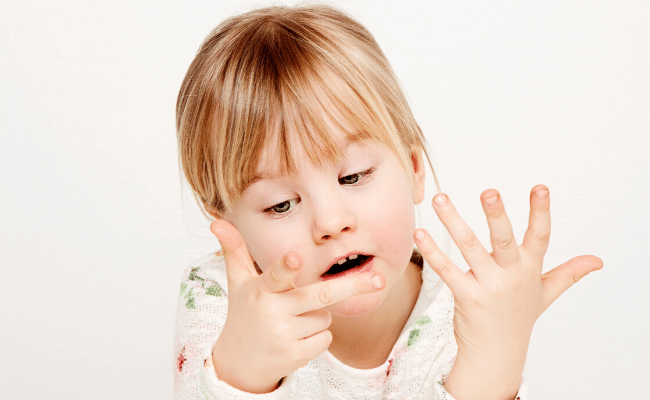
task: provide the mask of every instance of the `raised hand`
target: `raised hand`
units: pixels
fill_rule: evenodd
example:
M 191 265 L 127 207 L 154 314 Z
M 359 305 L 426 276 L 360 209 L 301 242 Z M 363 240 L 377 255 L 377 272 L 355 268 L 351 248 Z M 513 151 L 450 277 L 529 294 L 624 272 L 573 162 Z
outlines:
M 470 267 L 465 274 L 440 250 L 427 232 L 419 228 L 415 233 L 416 244 L 429 264 L 454 294 L 455 304 L 454 327 L 458 348 L 458 356 L 445 384 L 446 389 L 458 400 L 471 399 L 512 399 L 517 391 L 534 323 L 546 308 L 574 283 L 592 271 L 602 268 L 602 261 L 593 255 L 576 257 L 542 275 L 543 258 L 547 250 L 550 234 L 550 201 L 548 189 L 541 184 L 531 190 L 529 225 L 521 245 L 517 245 L 512 228 L 497 190 L 487 190 L 481 196 L 482 204 L 487 217 L 493 253 L 488 253 L 471 229 L 462 219 L 446 195 L 440 193 L 434 197 L 433 207 Z
M 289 252 L 260 275 L 256 270 L 242 237 L 234 226 L 222 220 L 211 223 L 211 230 L 221 243 L 227 269 L 228 283 L 228 312 L 224 327 L 213 349 L 213 361 L 218 378 L 234 387 L 252 393 L 265 393 L 274 390 L 282 379 L 328 349 L 332 339 L 329 329 L 332 317 L 325 307 L 356 295 L 374 292 L 382 289 L 385 285 L 385 278 L 377 272 L 368 272 L 316 283 L 298 288 L 294 284 L 295 278 L 303 266 L 300 256 Z

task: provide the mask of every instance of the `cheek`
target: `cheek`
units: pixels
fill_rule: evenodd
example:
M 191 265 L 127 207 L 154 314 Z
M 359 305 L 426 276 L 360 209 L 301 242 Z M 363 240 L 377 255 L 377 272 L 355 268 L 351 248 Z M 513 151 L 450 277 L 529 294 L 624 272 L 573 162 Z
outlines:
M 373 229 L 375 233 L 377 242 L 381 245 L 382 249 L 386 255 L 400 265 L 410 259 L 414 247 L 412 236 L 415 229 L 415 220 L 414 207 L 410 190 L 406 187 L 406 191 L 398 192 L 405 194 L 398 196 L 392 195 L 383 197 L 384 201 L 376 206 L 380 209 L 374 214 L 378 216 L 373 223 Z
M 271 227 L 259 222 L 250 225 L 252 229 L 244 231 L 240 231 L 247 245 L 249 253 L 264 273 L 267 269 L 272 265 L 283 257 L 287 252 L 292 251 L 301 254 L 300 250 L 301 246 L 298 240 L 298 235 L 286 235 L 286 232 L 291 230 L 291 228 L 282 223 L 282 230 L 275 227 Z

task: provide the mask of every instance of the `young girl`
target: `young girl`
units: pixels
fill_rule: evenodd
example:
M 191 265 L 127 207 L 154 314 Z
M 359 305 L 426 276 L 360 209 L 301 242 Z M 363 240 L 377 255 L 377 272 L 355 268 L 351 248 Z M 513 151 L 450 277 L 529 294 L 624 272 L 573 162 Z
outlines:
M 480 195 L 491 233 L 492 253 L 485 250 L 444 193 L 434 196 L 433 207 L 471 268 L 466 274 L 453 264 L 423 229 L 415 230 L 414 206 L 423 201 L 425 184 L 424 139 L 386 58 L 363 25 L 327 5 L 292 8 L 274 7 L 254 11 L 226 20 L 208 36 L 191 65 L 180 90 L 177 107 L 177 127 L 182 168 L 202 207 L 215 219 L 210 227 L 223 249 L 189 267 L 181 285 L 176 341 L 176 399 L 508 399 L 525 398 L 521 377 L 532 328 L 537 318 L 561 293 L 586 274 L 603 266 L 594 256 L 580 256 L 542 275 L 542 264 L 550 233 L 549 192 L 542 184 L 532 189 L 529 226 L 522 244 L 517 245 L 498 192 L 490 189 Z

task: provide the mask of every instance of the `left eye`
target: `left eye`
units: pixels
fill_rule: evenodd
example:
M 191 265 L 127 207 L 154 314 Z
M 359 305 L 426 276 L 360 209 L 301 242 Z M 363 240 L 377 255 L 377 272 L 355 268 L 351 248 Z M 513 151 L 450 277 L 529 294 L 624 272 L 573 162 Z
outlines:
M 339 178 L 339 183 L 343 185 L 353 185 L 358 183 L 363 180 L 366 176 L 372 173 L 374 169 L 370 169 L 365 171 L 345 176 L 341 178 Z

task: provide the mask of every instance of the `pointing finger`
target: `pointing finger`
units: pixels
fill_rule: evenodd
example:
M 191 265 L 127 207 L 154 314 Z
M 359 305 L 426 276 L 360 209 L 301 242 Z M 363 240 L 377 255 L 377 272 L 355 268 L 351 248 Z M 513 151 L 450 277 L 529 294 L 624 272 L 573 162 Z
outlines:
M 258 276 L 249 253 L 242 237 L 238 230 L 231 224 L 223 220 L 214 220 L 210 226 L 211 232 L 216 236 L 221 245 L 224 257 L 229 284 L 237 282 L 242 283 L 254 276 Z
M 297 289 L 292 292 L 297 300 L 291 312 L 295 315 L 299 315 L 326 307 L 354 296 L 376 292 L 385 288 L 385 278 L 379 272 L 367 272 L 365 273 L 354 274 L 338 278 L 319 282 Z
M 542 275 L 543 298 L 542 302 L 543 310 L 547 309 L 559 296 L 575 283 L 591 272 L 602 269 L 603 267 L 603 262 L 600 258 L 590 255 L 585 255 L 573 258 L 565 263 Z
M 297 272 L 302 268 L 302 259 L 296 254 L 292 252 L 288 253 L 266 270 L 261 276 L 262 289 L 270 293 L 278 293 L 297 288 L 294 283 Z

